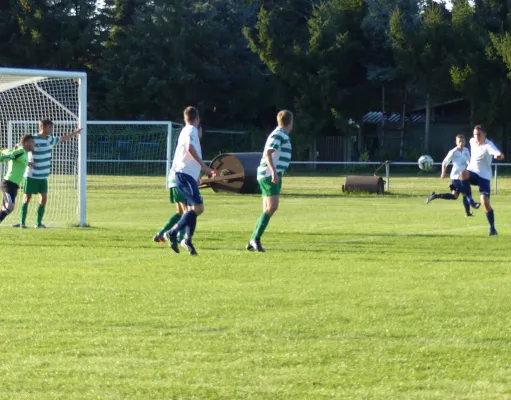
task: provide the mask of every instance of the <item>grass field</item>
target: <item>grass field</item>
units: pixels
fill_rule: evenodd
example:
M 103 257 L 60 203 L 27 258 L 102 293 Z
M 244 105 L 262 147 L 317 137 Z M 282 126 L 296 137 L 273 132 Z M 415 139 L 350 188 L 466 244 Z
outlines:
M 204 190 L 206 211 L 199 220 L 195 243 L 200 257 L 172 253 L 167 246 L 156 245 L 150 240 L 171 212 L 160 178 L 108 179 L 89 178 L 89 229 L 0 230 L 1 250 L 0 277 L 0 399 L 486 399 L 511 399 L 511 179 L 500 179 L 500 194 L 493 198 L 499 237 L 489 238 L 485 213 L 478 209 L 474 218 L 465 218 L 461 201 L 436 200 L 425 206 L 426 194 L 447 188 L 447 182 L 433 178 L 392 178 L 392 196 L 343 195 L 340 190 L 343 178 L 286 177 L 281 207 L 264 235 L 265 254 L 248 253 L 243 249 L 262 207 L 257 196 L 223 195 Z

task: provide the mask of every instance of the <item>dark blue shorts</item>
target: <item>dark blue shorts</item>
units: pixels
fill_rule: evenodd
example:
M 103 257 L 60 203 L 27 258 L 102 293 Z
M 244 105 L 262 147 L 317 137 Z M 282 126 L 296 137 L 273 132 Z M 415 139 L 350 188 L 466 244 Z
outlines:
M 461 180 L 457 179 L 452 179 L 454 180 L 451 180 L 450 190 L 453 191 L 458 192 L 456 193 L 461 193 L 462 185 Z
M 203 200 L 198 187 L 197 181 L 191 176 L 187 174 L 183 173 L 175 173 L 175 181 L 178 189 L 184 198 L 187 205 L 192 206 L 203 204 Z
M 477 174 L 471 171 L 469 171 L 470 176 L 469 179 L 470 184 L 474 186 L 478 186 L 479 188 L 479 193 L 488 196 L 490 196 L 491 190 L 490 184 L 490 180 L 489 180 L 482 178 Z

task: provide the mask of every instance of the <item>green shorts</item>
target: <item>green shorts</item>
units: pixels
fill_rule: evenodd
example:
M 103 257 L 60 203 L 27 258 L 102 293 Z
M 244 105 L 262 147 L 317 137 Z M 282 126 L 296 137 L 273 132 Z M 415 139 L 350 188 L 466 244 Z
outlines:
M 26 177 L 24 183 L 23 189 L 24 193 L 29 194 L 44 194 L 48 193 L 48 180 L 46 179 L 36 179 L 28 177 Z
M 271 196 L 280 195 L 282 184 L 283 179 L 281 174 L 279 174 L 280 179 L 278 183 L 275 183 L 277 184 L 271 182 L 272 180 L 271 175 L 270 177 L 266 177 L 260 180 L 258 180 L 258 183 L 260 187 L 262 196 L 264 197 Z
M 183 196 L 176 186 L 172 188 L 170 188 L 170 203 L 185 203 L 185 200 Z

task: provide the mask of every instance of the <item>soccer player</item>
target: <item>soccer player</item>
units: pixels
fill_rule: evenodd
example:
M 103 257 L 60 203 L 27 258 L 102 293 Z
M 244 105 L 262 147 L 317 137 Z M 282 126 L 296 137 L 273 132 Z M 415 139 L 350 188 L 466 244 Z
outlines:
M 32 157 L 33 168 L 27 168 L 25 173 L 24 192 L 24 199 L 20 211 L 20 223 L 12 226 L 17 227 L 26 228 L 26 219 L 28 208 L 32 195 L 36 194 L 40 194 L 40 203 L 37 212 L 36 228 L 47 228 L 42 222 L 47 202 L 48 184 L 48 178 L 51 169 L 52 155 L 52 151 L 53 147 L 60 143 L 63 143 L 79 135 L 82 129 L 76 129 L 73 133 L 59 137 L 53 136 L 53 122 L 50 120 L 41 120 L 39 123 L 39 133 L 34 136 L 35 149 L 31 152 Z
M 460 176 L 461 182 L 461 193 L 465 195 L 472 205 L 473 201 L 471 196 L 470 185 L 478 186 L 482 205 L 485 211 L 490 227 L 489 236 L 496 236 L 497 232 L 494 221 L 494 211 L 490 204 L 490 182 L 492 174 L 492 170 L 491 165 L 493 157 L 498 160 L 503 160 L 504 156 L 491 140 L 486 138 L 487 134 L 484 128 L 480 125 L 475 125 L 473 132 L 473 138 L 470 139 L 471 155 L 470 162 L 466 170 L 461 172 Z
M 277 116 L 277 121 L 278 125 L 272 133 L 268 137 L 263 151 L 263 155 L 257 171 L 257 177 L 263 199 L 263 211 L 258 220 L 252 235 L 245 249 L 251 251 L 264 252 L 261 242 L 261 237 L 269 223 L 270 219 L 277 210 L 279 205 L 279 196 L 281 191 L 283 175 L 289 165 L 291 159 L 292 149 L 291 143 L 289 135 L 293 128 L 294 116 L 289 110 L 281 110 Z
M 204 212 L 203 198 L 200 194 L 198 184 L 200 176 L 201 170 L 208 175 L 216 175 L 216 172 L 208 167 L 202 160 L 202 155 L 198 128 L 200 124 L 200 118 L 198 110 L 194 107 L 187 107 L 184 111 L 184 120 L 186 124 L 179 136 L 171 171 L 175 174 L 176 187 L 182 195 L 188 207 L 188 210 L 173 227 L 163 235 L 169 242 L 171 248 L 177 253 L 179 253 L 178 241 L 177 237 L 179 230 L 186 229 L 186 234 L 184 240 L 184 244 L 190 255 L 198 255 L 193 245 L 192 240 L 196 227 L 197 217 Z
M 0 162 L 4 162 L 9 161 L 8 171 L 2 182 L 3 202 L 0 214 L 0 224 L 6 217 L 14 209 L 15 201 L 19 187 L 24 175 L 25 171 L 30 164 L 28 158 L 28 152 L 33 151 L 34 147 L 34 136 L 27 134 L 21 138 L 20 144 L 15 149 L 2 152 L 0 156 Z
M 465 170 L 470 160 L 470 151 L 465 147 L 465 136 L 461 134 L 456 136 L 456 147 L 449 151 L 442 163 L 442 170 L 440 178 L 444 180 L 447 167 L 452 161 L 453 166 L 450 174 L 451 182 L 451 186 L 450 184 L 451 193 L 446 193 L 436 194 L 434 191 L 428 198 L 426 204 L 429 204 L 432 200 L 440 198 L 446 200 L 456 200 L 459 196 L 461 188 L 461 182 L 459 178 L 461 172 Z M 466 196 L 462 196 L 466 217 L 474 216 L 470 211 L 470 203 Z M 479 208 L 480 204 L 475 202 L 475 208 Z
M 169 230 L 175 225 L 177 224 L 184 214 L 188 209 L 186 201 L 181 193 L 177 187 L 175 179 L 175 173 L 172 171 L 170 171 L 167 184 L 170 194 L 170 203 L 175 204 L 176 206 L 176 211 L 168 220 L 159 232 L 154 236 L 153 241 L 157 243 L 164 243 L 165 239 L 164 234 Z M 184 238 L 184 234 L 185 230 L 180 230 L 177 237 L 178 242 L 182 242 Z
M 182 216 L 188 209 L 185 199 L 177 187 L 175 176 L 175 172 L 170 169 L 167 184 L 170 194 L 170 203 L 175 204 L 176 206 L 176 213 L 171 216 L 159 232 L 154 236 L 153 241 L 157 243 L 164 243 L 165 241 L 164 233 L 172 228 L 177 223 L 178 223 Z M 184 238 L 185 234 L 185 229 L 181 229 L 176 237 L 178 241 L 183 247 L 187 248 Z M 202 126 L 199 126 L 198 131 L 199 139 L 202 139 Z

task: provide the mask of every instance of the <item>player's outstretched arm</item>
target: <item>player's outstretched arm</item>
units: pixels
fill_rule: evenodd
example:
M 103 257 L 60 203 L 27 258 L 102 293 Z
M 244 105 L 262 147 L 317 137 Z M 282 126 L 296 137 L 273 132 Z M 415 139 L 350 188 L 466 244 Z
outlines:
M 8 150 L 1 153 L 0 154 L 0 162 L 7 162 L 16 159 L 19 152 L 20 151 L 12 150 Z
M 497 148 L 493 142 L 489 141 L 487 141 L 487 142 L 489 146 L 489 152 L 495 159 L 500 160 L 504 160 L 505 157 L 504 156 L 501 151 Z
M 445 178 L 445 174 L 447 169 L 447 167 L 451 162 L 453 158 L 455 150 L 455 149 L 451 150 L 450 150 L 442 162 L 442 169 L 440 178 L 443 179 Z
M 73 132 L 73 133 L 66 135 L 61 136 L 59 141 L 63 143 L 77 136 L 81 133 L 82 129 L 83 128 L 78 128 L 78 129 Z

